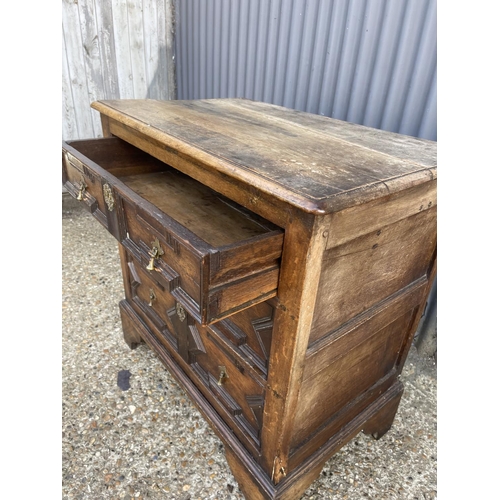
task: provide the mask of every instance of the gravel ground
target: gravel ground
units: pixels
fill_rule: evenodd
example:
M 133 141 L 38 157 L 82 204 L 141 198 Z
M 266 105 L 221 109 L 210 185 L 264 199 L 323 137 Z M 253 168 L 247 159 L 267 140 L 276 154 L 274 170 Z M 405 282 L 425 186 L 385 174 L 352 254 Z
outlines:
M 63 236 L 62 423 L 62 500 L 81 499 L 244 500 L 226 462 L 222 444 L 178 385 L 148 347 L 142 345 L 132 352 L 123 341 L 118 306 L 124 294 L 116 240 L 71 198 L 63 195 Z M 392 429 L 379 442 L 361 433 L 326 463 L 321 475 L 303 495 L 302 499 L 406 499 L 425 500 L 437 498 L 436 398 L 437 394 L 436 366 L 432 360 L 419 357 L 413 347 L 401 378 L 406 388 Z M 130 371 L 130 388 L 124 391 L 117 385 L 118 373 L 124 370 Z

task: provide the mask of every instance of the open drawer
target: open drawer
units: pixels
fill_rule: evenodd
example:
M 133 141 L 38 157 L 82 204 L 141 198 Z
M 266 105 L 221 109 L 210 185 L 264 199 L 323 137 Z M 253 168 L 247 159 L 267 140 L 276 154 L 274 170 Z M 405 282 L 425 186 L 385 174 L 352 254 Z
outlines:
M 120 139 L 110 138 L 63 142 L 63 183 L 71 194 L 84 203 L 94 215 L 186 309 L 201 324 L 209 324 L 276 295 L 284 230 L 231 201 L 204 185 Z

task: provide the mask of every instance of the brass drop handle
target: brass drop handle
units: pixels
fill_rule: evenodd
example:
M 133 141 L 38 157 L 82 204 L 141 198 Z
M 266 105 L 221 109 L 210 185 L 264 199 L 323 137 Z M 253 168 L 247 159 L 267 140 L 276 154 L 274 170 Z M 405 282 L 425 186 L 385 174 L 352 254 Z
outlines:
M 86 183 L 85 183 L 83 178 L 82 178 L 80 186 L 78 192 L 77 198 L 75 198 L 79 201 L 82 201 L 83 199 L 83 193 L 87 187 Z
M 153 305 L 153 301 L 156 300 L 156 296 L 154 290 L 150 288 L 149 291 L 149 296 L 150 300 L 148 304 L 151 308 Z
M 154 264 L 155 260 L 164 254 L 164 252 L 160 245 L 158 238 L 154 238 L 156 239 L 152 242 L 152 247 L 150 251 L 148 252 L 151 258 L 150 259 L 148 266 L 145 268 L 149 271 L 151 271 L 155 270 L 155 268 Z
M 227 380 L 229 378 L 227 374 L 226 367 L 224 366 L 219 366 L 219 378 L 217 384 L 220 386 L 222 386 Z
M 103 193 L 104 199 L 110 212 L 114 210 L 115 204 L 115 200 L 113 194 L 113 192 L 109 184 L 105 183 L 103 186 Z
M 183 307 L 180 303 L 176 303 L 176 312 L 179 319 L 182 323 L 186 318 L 186 313 Z
M 149 253 L 151 257 L 147 267 L 145 268 L 149 271 L 153 271 L 155 269 L 154 266 L 154 262 L 157 257 L 157 253 L 156 249 L 153 249 L 153 251 Z

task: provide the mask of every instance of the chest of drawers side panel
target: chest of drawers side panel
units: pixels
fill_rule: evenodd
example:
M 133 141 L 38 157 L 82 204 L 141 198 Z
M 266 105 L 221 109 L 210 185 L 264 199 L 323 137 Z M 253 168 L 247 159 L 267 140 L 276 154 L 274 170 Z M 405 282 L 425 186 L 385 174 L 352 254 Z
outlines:
M 416 281 L 427 273 L 436 244 L 435 226 L 436 216 L 436 206 L 386 226 L 381 226 L 366 234 L 326 251 L 324 257 L 321 277 L 310 339 L 311 344 L 330 334 L 344 324 Z
M 360 412 L 373 403 L 396 382 L 421 309 L 426 299 L 433 273 L 436 250 L 436 203 L 422 207 L 402 209 L 399 213 L 406 213 L 406 217 L 400 218 L 393 205 L 386 214 L 378 201 L 382 224 L 373 224 L 373 220 L 358 224 L 356 210 L 344 215 L 347 219 L 341 219 L 339 214 L 333 214 L 330 234 L 339 244 L 324 251 L 321 269 L 321 273 L 301 386 L 294 421 L 290 465 L 294 467 L 313 454 Z M 334 220 L 343 220 L 339 232 L 335 232 Z M 411 189 L 408 194 L 412 204 L 416 195 Z M 359 211 L 366 216 L 370 213 L 360 206 Z

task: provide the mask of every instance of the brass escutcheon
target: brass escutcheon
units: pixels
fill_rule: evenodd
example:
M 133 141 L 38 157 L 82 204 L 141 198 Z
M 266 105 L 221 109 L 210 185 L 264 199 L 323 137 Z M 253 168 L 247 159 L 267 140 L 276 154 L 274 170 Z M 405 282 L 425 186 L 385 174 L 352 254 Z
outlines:
M 220 386 L 222 386 L 227 380 L 229 378 L 227 374 L 226 367 L 224 366 L 219 366 L 219 378 L 217 384 Z
M 148 266 L 145 268 L 149 271 L 155 270 L 154 261 L 159 257 L 164 254 L 164 252 L 160 245 L 158 238 L 154 238 L 156 239 L 152 242 L 152 247 L 150 251 L 148 252 L 150 256 L 151 257 Z
M 186 317 L 186 313 L 183 307 L 180 303 L 176 303 L 176 311 L 179 318 L 182 323 L 184 321 Z
M 109 211 L 113 211 L 115 202 L 113 194 L 110 186 L 107 183 L 103 185 L 103 191 L 104 199 L 107 205 Z
M 153 301 L 156 300 L 156 295 L 153 289 L 150 288 L 149 291 L 149 296 L 150 300 L 148 304 L 151 308 L 153 305 Z
M 83 175 L 81 181 L 80 186 L 78 192 L 77 198 L 75 198 L 79 201 L 82 201 L 83 199 L 83 193 L 87 187 L 87 186 L 84 180 Z

